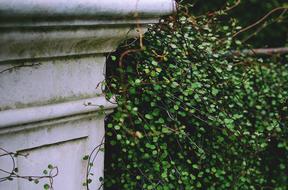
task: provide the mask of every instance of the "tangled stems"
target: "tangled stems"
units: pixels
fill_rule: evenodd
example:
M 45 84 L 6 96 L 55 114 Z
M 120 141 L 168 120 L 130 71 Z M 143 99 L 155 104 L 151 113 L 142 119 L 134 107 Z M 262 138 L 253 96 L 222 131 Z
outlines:
M 15 158 L 20 157 L 26 157 L 29 155 L 25 155 L 18 153 L 10 152 L 0 147 L 2 154 L 0 154 L 0 159 L 5 157 L 9 157 L 12 166 L 10 170 L 7 170 L 0 168 L 0 172 L 4 174 L 5 175 L 6 173 L 6 176 L 0 178 L 0 182 L 11 181 L 15 179 L 22 179 L 33 182 L 36 184 L 38 184 L 40 180 L 44 179 L 48 179 L 49 181 L 50 182 L 43 185 L 44 189 L 48 189 L 53 190 L 53 183 L 54 179 L 58 174 L 58 168 L 49 164 L 47 168 L 43 172 L 44 175 L 35 176 L 31 175 L 28 176 L 19 174 L 19 170 L 16 166 L 16 162 Z

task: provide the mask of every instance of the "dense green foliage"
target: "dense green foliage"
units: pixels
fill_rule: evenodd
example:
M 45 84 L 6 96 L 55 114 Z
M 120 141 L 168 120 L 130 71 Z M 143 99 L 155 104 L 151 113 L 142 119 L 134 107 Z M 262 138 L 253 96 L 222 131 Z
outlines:
M 107 89 L 107 98 L 114 96 L 119 106 L 109 118 L 106 131 L 106 166 L 104 184 L 106 190 L 134 190 L 138 189 L 177 190 L 203 189 L 216 190 L 238 189 L 243 190 L 264 189 L 287 190 L 288 179 L 287 175 L 288 141 L 288 106 L 287 102 L 288 92 L 288 68 L 287 57 L 261 58 L 251 58 L 234 54 L 233 51 L 242 48 L 241 42 L 230 37 L 240 29 L 232 18 L 224 24 L 216 19 L 204 17 L 195 18 L 184 12 L 179 11 L 178 15 L 163 20 L 161 24 L 155 26 L 148 31 L 143 40 L 144 46 L 139 50 L 139 41 L 117 52 L 120 56 L 116 57 L 110 57 L 111 61 Z M 126 55 L 122 60 L 121 55 Z

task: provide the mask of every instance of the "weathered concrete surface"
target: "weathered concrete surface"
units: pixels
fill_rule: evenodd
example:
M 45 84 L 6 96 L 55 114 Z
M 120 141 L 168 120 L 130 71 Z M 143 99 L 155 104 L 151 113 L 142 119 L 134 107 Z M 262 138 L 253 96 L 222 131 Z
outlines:
M 0 63 L 4 61 L 13 60 L 37 58 L 50 58 L 64 56 L 74 56 L 105 53 L 113 51 L 123 39 L 137 36 L 138 32 L 135 32 L 135 25 L 128 25 L 115 26 L 112 25 L 108 26 L 87 26 L 83 27 L 77 26 L 72 26 L 64 29 L 60 26 L 56 27 L 52 26 L 45 26 L 34 27 L 27 26 L 23 28 L 21 27 L 7 29 L 6 27 L 1 29 L 0 25 L 0 39 L 1 43 L 0 50 Z
M 104 80 L 105 56 L 93 56 L 87 56 L 80 58 L 70 58 L 50 60 L 37 60 L 28 62 L 0 64 L 0 70 L 5 71 L 0 74 L 0 91 L 4 92 L 6 93 L 0 93 L 0 110 L 4 110 L 27 107 L 27 105 L 35 106 L 55 103 L 82 98 L 89 98 L 101 93 L 101 89 L 96 89 L 97 83 Z
M 0 0 L 0 12 L 2 17 L 11 19 L 19 17 L 23 20 L 26 18 L 30 18 L 45 19 L 45 20 L 54 18 L 58 20 L 62 17 L 67 18 L 87 18 L 107 20 L 114 18 L 119 19 L 125 17 L 131 19 L 137 14 L 142 17 L 158 17 L 162 15 L 169 14 L 172 12 L 175 7 L 174 1 L 168 0 L 120 0 L 73 0 L 24 0 L 10 0 L 8 1 L 4 0 Z
M 159 16 L 171 13 L 175 9 L 173 0 L 50 0 L 0 0 L 0 139 L 0 147 L 12 152 L 27 154 L 27 157 L 15 157 L 15 166 L 19 168 L 19 175 L 43 175 L 42 171 L 50 164 L 58 167 L 60 173 L 54 180 L 53 186 L 55 190 L 73 190 L 86 189 L 82 185 L 85 179 L 87 162 L 82 160 L 83 156 L 89 154 L 98 145 L 102 142 L 104 135 L 104 123 L 105 115 L 113 111 L 115 104 L 107 101 L 101 89 L 96 89 L 97 84 L 105 79 L 105 71 L 106 53 L 112 52 L 123 39 L 138 36 L 140 31 L 144 31 L 148 24 L 157 22 Z M 42 189 L 47 180 L 43 179 L 36 185 L 26 180 L 18 179 L 9 182 L 0 182 L 0 190 L 35 190 Z M 104 157 L 104 152 L 100 151 L 94 162 L 94 166 L 91 172 L 95 174 L 89 189 L 97 189 L 102 186 L 98 178 L 103 177 Z M 10 170 L 13 164 L 8 157 L 0 157 L 0 169 Z M 0 172 L 0 178 L 7 174 Z
M 53 185 L 55 190 L 60 189 L 70 189 L 74 190 L 86 189 L 81 185 L 85 180 L 85 175 L 86 171 L 87 161 L 82 160 L 83 156 L 91 152 L 94 147 L 100 143 L 104 134 L 103 117 L 92 114 L 86 117 L 63 121 L 53 122 L 46 122 L 26 128 L 28 126 L 19 126 L 16 132 L 12 129 L 6 133 L 0 135 L 0 146 L 5 147 L 11 151 L 16 151 L 22 154 L 28 154 L 27 158 L 21 156 L 17 158 L 17 167 L 19 168 L 20 174 L 24 176 L 31 175 L 43 175 L 43 171 L 50 163 L 59 168 L 59 175 L 55 177 Z M 25 190 L 37 190 L 42 189 L 44 183 L 48 183 L 48 180 L 41 180 L 39 184 L 37 185 L 26 180 L 13 180 L 15 181 L 0 183 L 1 189 L 10 190 L 24 189 Z M 100 152 L 95 161 L 95 166 L 92 170 L 95 176 L 94 184 L 90 186 L 95 188 L 100 185 L 97 177 L 102 176 L 103 166 L 103 152 Z M 7 159 L 5 160 L 1 159 L 0 166 L 2 168 L 11 168 L 11 161 Z M 18 129 L 22 127 L 22 131 Z

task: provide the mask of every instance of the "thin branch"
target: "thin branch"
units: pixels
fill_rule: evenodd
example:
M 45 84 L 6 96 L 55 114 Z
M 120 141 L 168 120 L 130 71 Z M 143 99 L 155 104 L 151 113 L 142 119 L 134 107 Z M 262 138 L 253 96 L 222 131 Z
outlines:
M 242 33 L 256 26 L 262 22 L 272 14 L 275 12 L 276 12 L 280 10 L 287 10 L 288 8 L 286 7 L 278 7 L 274 9 L 269 12 L 261 18 L 254 23 L 242 29 L 234 34 L 233 35 L 232 37 L 234 38 L 235 37 L 241 33 Z
M 241 2 L 241 0 L 237 0 L 235 4 L 231 6 L 226 8 L 224 11 L 226 12 L 230 11 L 238 6 Z
M 240 51 L 234 51 L 233 50 L 232 55 L 242 55 L 255 56 L 268 55 L 266 56 L 273 55 L 277 55 L 288 54 L 288 47 L 281 47 L 277 48 L 267 48 L 251 49 L 247 49 Z
M 248 36 L 243 39 L 242 42 L 243 43 L 247 41 L 254 36 L 255 36 L 264 29 L 266 28 L 270 25 L 274 23 L 279 22 L 277 23 L 283 22 L 283 17 L 287 11 L 287 9 L 284 9 L 280 15 L 275 19 L 274 18 L 271 22 L 267 23 L 267 22 L 265 23 L 254 32 Z

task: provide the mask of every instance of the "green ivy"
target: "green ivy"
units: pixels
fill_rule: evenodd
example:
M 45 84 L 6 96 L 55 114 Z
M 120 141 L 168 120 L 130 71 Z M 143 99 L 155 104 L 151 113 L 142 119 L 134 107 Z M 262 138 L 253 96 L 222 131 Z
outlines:
M 235 19 L 224 24 L 217 20 L 203 17 L 196 18 L 180 10 L 178 14 L 162 20 L 160 24 L 149 29 L 143 40 L 144 46 L 139 49 L 139 41 L 123 48 L 110 58 L 107 83 L 107 98 L 115 97 L 118 106 L 114 113 L 109 118 L 106 131 L 106 163 L 104 186 L 106 190 L 133 190 L 137 189 L 154 190 L 190 190 L 194 189 L 217 190 L 253 190 L 264 189 L 287 190 L 288 180 L 287 174 L 288 142 L 288 131 L 287 127 L 288 107 L 287 101 L 288 93 L 288 70 L 287 57 L 261 58 L 246 57 L 245 55 L 235 55 L 234 51 L 243 48 L 240 41 L 234 40 L 231 36 L 241 28 L 237 26 Z M 123 60 L 119 60 L 122 54 L 126 54 Z M 126 52 L 133 49 L 132 53 Z

